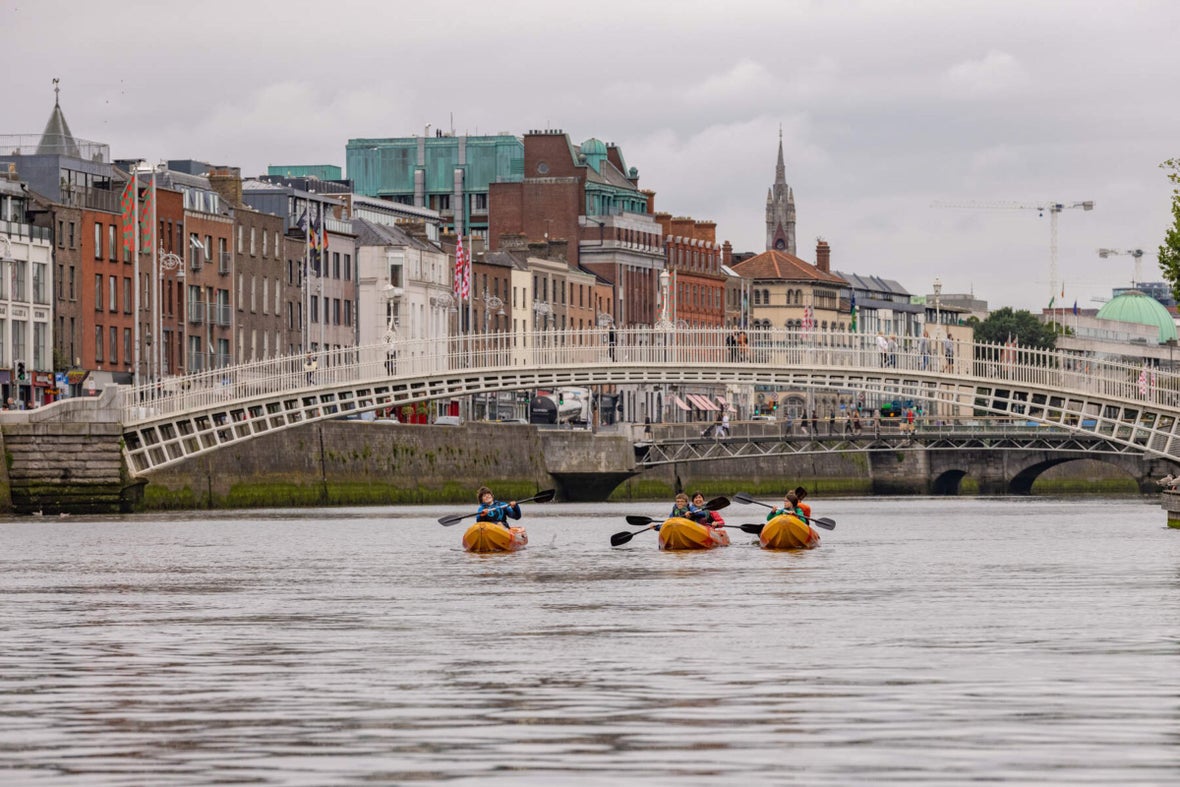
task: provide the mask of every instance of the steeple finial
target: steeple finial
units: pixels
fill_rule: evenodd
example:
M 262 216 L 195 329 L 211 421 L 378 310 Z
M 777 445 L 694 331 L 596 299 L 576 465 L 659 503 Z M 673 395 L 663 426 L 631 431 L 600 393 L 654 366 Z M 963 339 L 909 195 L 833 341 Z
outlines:
M 55 106 L 59 106 L 60 86 L 60 79 L 56 77 L 52 81 L 54 86 L 55 98 Z M 781 128 L 780 130 L 780 137 L 781 135 Z

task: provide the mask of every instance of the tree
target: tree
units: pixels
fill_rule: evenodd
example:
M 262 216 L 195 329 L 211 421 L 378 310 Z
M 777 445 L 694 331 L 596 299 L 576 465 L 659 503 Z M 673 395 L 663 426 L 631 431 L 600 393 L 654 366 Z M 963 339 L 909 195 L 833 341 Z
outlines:
M 1173 219 L 1172 224 L 1165 233 L 1164 242 L 1158 249 L 1158 262 L 1164 278 L 1171 286 L 1173 297 L 1180 299 L 1180 158 L 1172 158 L 1160 164 L 1160 168 L 1167 171 L 1167 177 L 1173 184 L 1171 207 Z
M 1015 311 L 1010 307 L 1004 307 L 991 313 L 986 320 L 980 321 L 975 317 L 967 321 L 974 329 L 975 340 L 981 343 L 1004 344 L 1014 338 L 1018 345 L 1042 349 L 1054 349 L 1057 334 L 1053 327 L 1042 322 L 1034 315 L 1026 310 Z

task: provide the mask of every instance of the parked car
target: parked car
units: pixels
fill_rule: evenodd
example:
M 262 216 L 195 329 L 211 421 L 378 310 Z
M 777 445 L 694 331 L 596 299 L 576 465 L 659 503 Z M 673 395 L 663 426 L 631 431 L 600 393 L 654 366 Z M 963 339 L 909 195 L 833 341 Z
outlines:
M 441 415 L 436 418 L 434 423 L 437 425 L 441 425 L 458 426 L 462 425 L 462 420 L 460 416 L 454 415 Z
M 771 414 L 756 414 L 751 417 L 751 421 L 775 422 L 777 419 L 775 415 Z

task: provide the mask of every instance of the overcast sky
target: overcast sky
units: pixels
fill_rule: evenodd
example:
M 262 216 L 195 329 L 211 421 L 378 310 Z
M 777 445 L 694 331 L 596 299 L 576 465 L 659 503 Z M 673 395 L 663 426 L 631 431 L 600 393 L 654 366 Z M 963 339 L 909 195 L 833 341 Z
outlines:
M 1059 216 L 1058 299 L 1084 307 L 1134 278 L 1132 256 L 1098 257 L 1097 248 L 1144 249 L 1142 281 L 1159 280 L 1155 253 L 1170 222 L 1170 186 L 1157 164 L 1180 154 L 1179 47 L 1180 4 L 1172 0 L 1034 1 L 673 0 L 381 2 L 144 1 L 0 0 L 8 74 L 0 134 L 40 133 L 53 107 L 52 78 L 60 77 L 62 107 L 75 136 L 109 144 L 114 158 L 191 158 L 241 167 L 244 175 L 262 174 L 269 164 L 324 163 L 342 165 L 348 138 L 422 134 L 426 124 L 471 134 L 561 127 L 576 143 L 593 136 L 619 145 L 662 211 L 716 221 L 718 236 L 740 250 L 765 249 L 764 209 L 782 127 L 787 174 L 797 202 L 799 256 L 813 261 L 816 238 L 830 242 L 834 269 L 896 279 L 913 294 L 926 294 L 938 274 L 947 293 L 972 291 L 992 304 L 1039 310 L 1049 302 L 1050 218 L 1031 209 L 934 208 L 932 202 L 1037 204 L 1094 200 L 1095 210 L 1066 209 Z

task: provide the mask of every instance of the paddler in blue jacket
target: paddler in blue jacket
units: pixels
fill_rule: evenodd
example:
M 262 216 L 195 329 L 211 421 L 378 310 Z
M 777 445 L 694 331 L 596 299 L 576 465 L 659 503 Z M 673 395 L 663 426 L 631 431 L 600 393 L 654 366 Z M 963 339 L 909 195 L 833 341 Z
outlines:
M 515 500 L 506 503 L 495 500 L 492 491 L 487 486 L 481 486 L 477 492 L 477 498 L 480 504 L 477 514 L 477 522 L 491 522 L 500 524 L 510 529 L 507 519 L 521 519 L 521 509 Z
M 718 512 L 704 508 L 705 500 L 703 493 L 699 491 L 694 493 L 692 500 L 692 507 L 700 511 L 708 516 L 709 520 L 703 523 L 713 527 L 721 527 L 725 525 L 724 520 Z
M 683 518 L 698 522 L 700 524 L 710 526 L 712 525 L 712 517 L 710 512 L 691 504 L 686 493 L 678 493 L 675 497 L 673 511 L 669 514 L 669 518 Z

